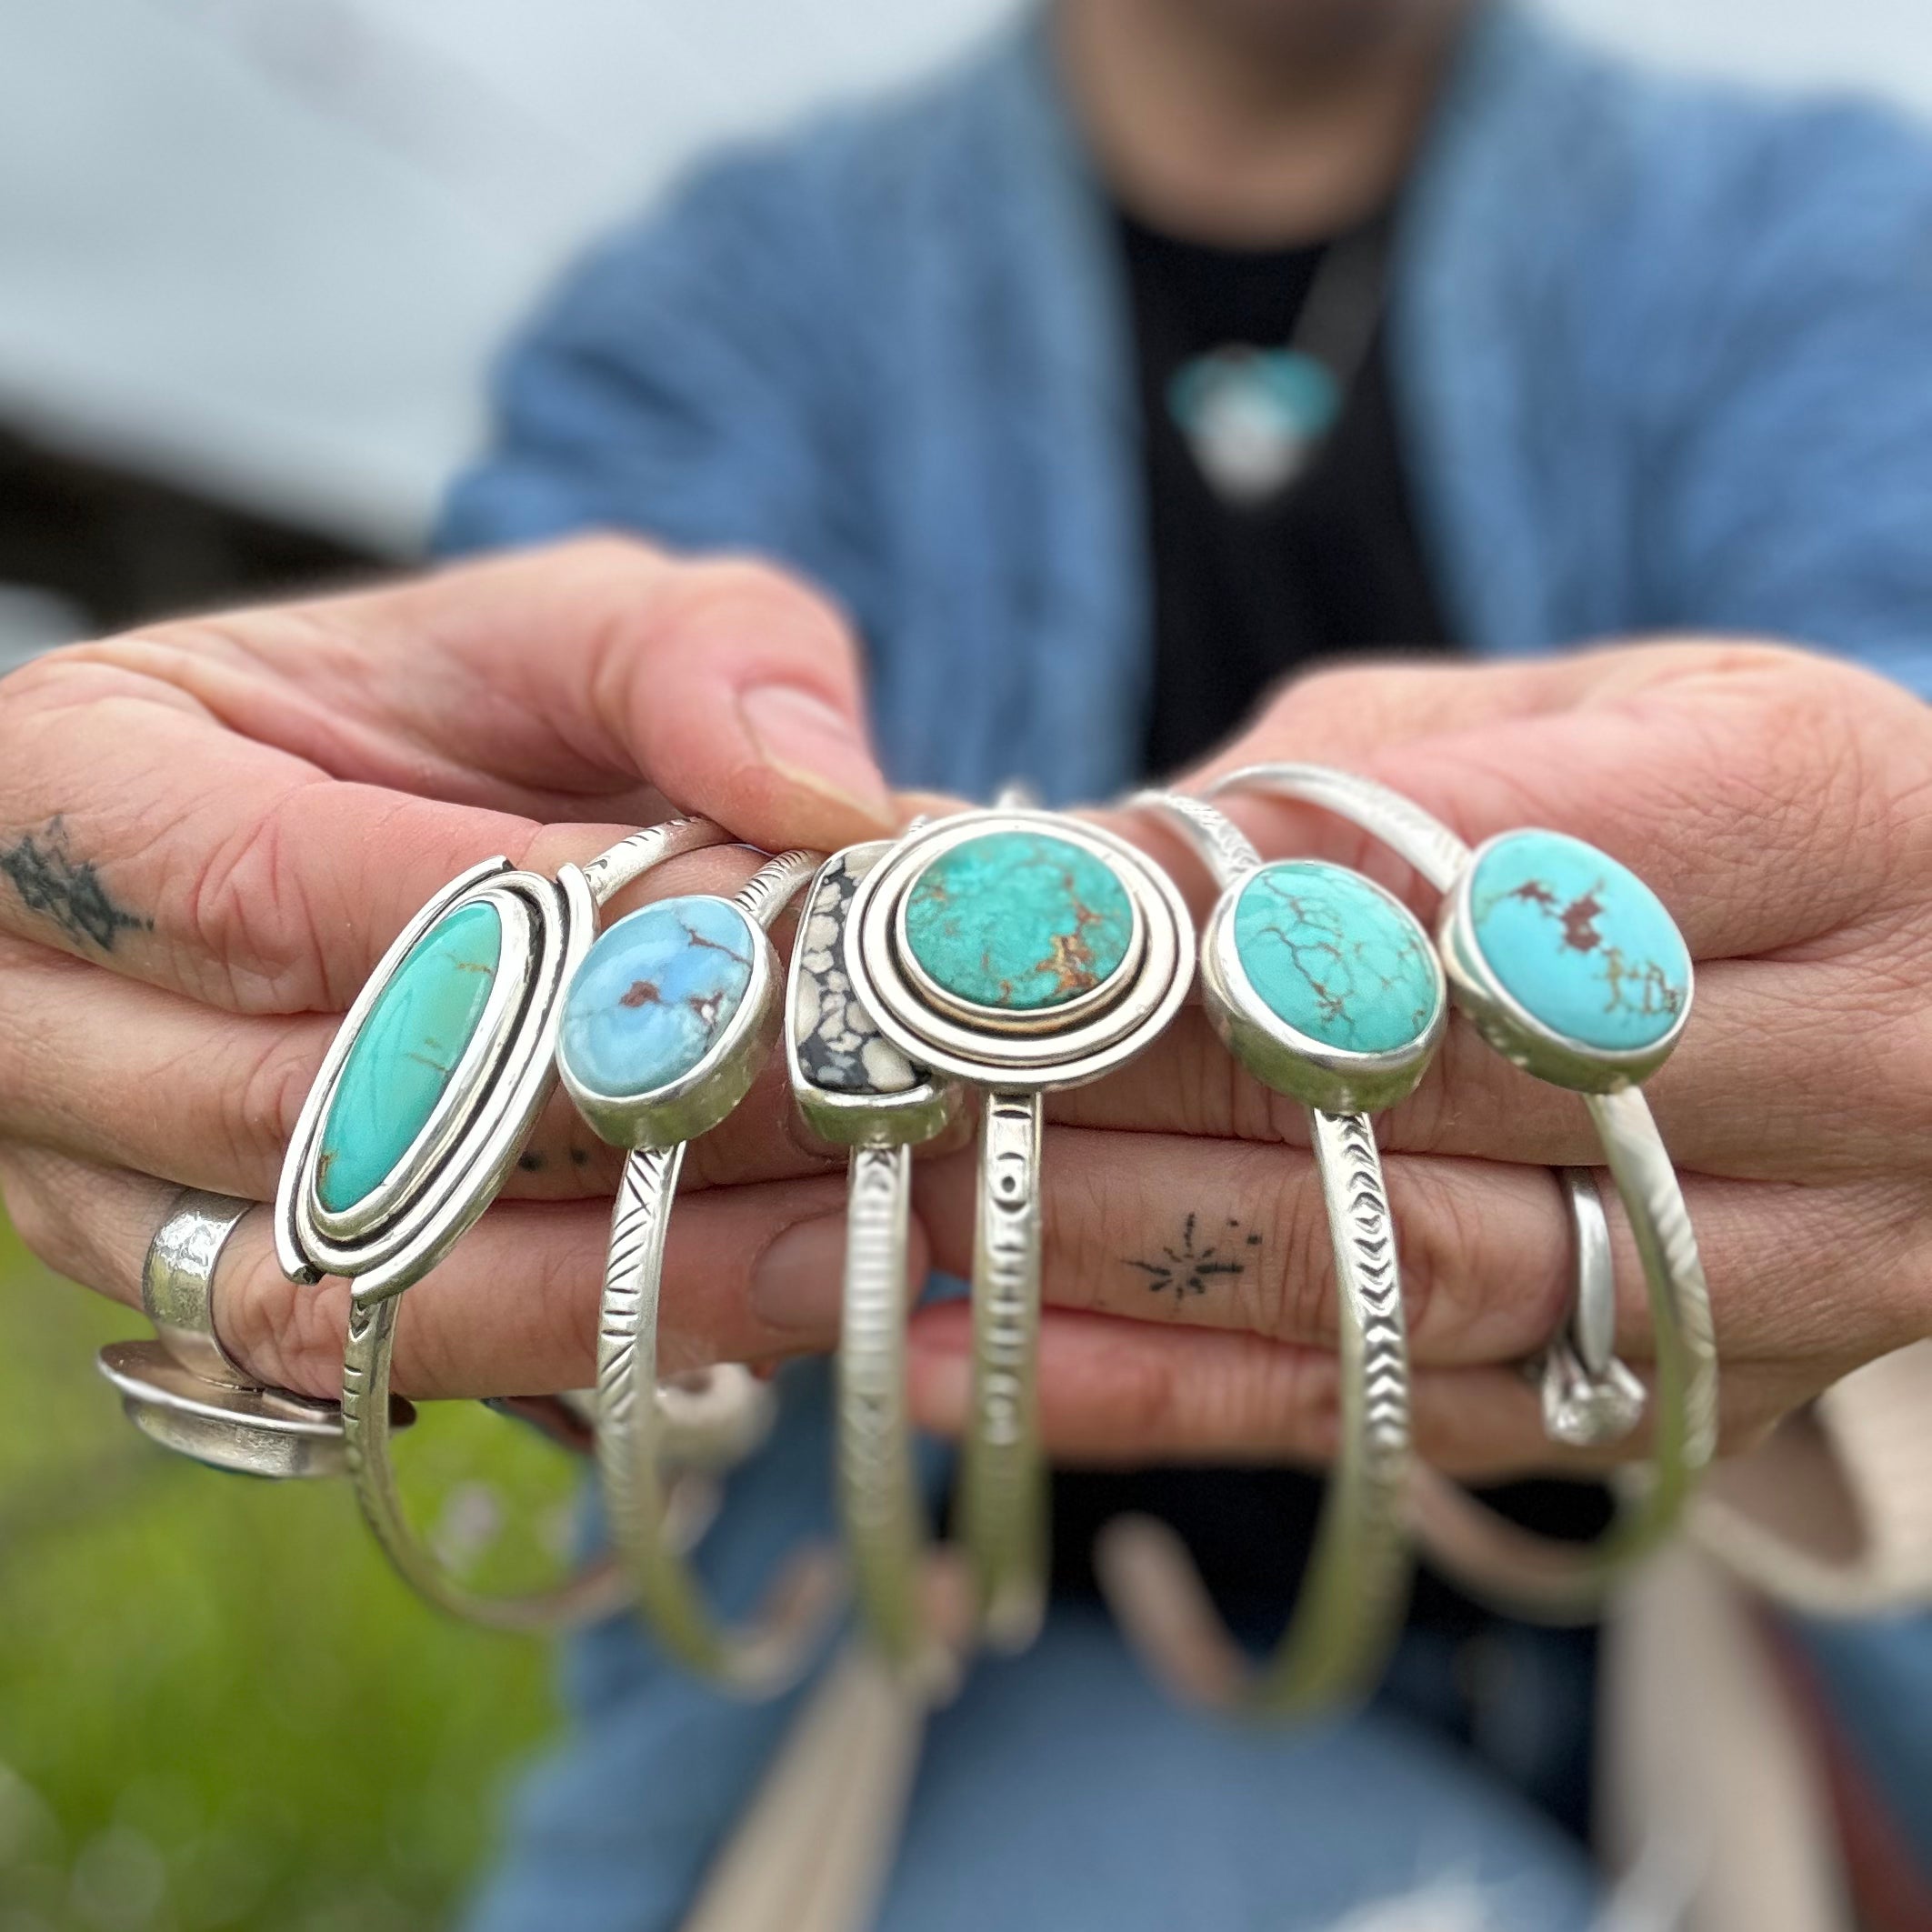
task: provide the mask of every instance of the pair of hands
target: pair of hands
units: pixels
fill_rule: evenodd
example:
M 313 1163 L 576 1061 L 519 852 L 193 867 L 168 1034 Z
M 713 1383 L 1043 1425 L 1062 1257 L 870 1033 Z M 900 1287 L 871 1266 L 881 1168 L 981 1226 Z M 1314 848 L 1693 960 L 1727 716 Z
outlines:
M 746 562 L 685 562 L 607 538 L 462 568 L 367 594 L 171 625 L 56 653 L 0 682 L 0 1189 L 19 1233 L 59 1273 L 136 1306 L 145 1248 L 179 1185 L 268 1200 L 298 1110 L 343 1010 L 406 917 L 456 871 L 497 852 L 539 871 L 587 857 L 676 802 L 769 849 L 882 836 L 916 806 L 891 796 L 866 744 L 858 656 L 838 615 L 794 581 Z M 1598 843 L 1654 884 L 1686 931 L 1700 976 L 1686 1041 L 1648 1090 L 1680 1170 L 1716 1299 L 1727 1446 L 1737 1448 L 1858 1364 L 1932 1333 L 1932 713 L 1884 680 L 1813 656 L 1750 644 L 1637 645 L 1529 665 L 1333 671 L 1286 686 L 1188 786 L 1256 758 L 1316 758 L 1391 782 L 1468 838 L 1540 823 Z M 1049 1103 L 1041 1400 L 1048 1444 L 1065 1460 L 1318 1460 L 1332 1447 L 1336 1406 L 1329 1237 L 1300 1110 L 1239 1072 L 1194 1006 L 1131 1068 Z M 1516 1364 L 1549 1338 L 1567 1303 L 1567 1226 L 1548 1165 L 1599 1158 L 1582 1105 L 1509 1068 L 1458 1019 L 1416 1095 L 1379 1121 L 1412 1329 L 1418 1449 L 1447 1470 L 1481 1477 L 1557 1462 Z M 560 1100 L 546 1116 L 501 1203 L 407 1301 L 396 1386 L 418 1396 L 533 1393 L 587 1383 L 616 1158 Z M 845 1186 L 842 1159 L 803 1143 L 776 1066 L 727 1123 L 695 1146 L 666 1256 L 664 1348 L 674 1367 L 823 1350 L 836 1339 Z M 237 1229 L 216 1285 L 224 1343 L 261 1380 L 324 1396 L 338 1392 L 345 1286 L 293 1286 L 275 1268 L 265 1213 Z M 915 1266 L 969 1267 L 973 1152 L 954 1142 L 920 1166 Z M 966 1402 L 966 1311 L 942 1306 L 913 1322 L 912 1402 L 928 1427 L 956 1429 Z M 1401 867 L 1346 826 L 1288 807 L 1235 803 L 1265 853 L 1323 852 L 1426 901 Z M 735 890 L 754 861 L 728 848 L 663 866 L 647 891 Z M 1205 908 L 1210 888 L 1187 851 L 1147 818 L 1119 818 Z M 1639 1368 L 1650 1354 L 1639 1279 L 1623 1254 L 1619 1348 Z

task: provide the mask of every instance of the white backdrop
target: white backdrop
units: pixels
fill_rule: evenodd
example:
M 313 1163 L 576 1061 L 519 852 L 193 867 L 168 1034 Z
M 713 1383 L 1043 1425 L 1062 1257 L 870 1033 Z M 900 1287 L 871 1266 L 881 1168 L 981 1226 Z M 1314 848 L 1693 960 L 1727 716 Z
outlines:
M 915 72 L 984 28 L 1009 0 L 54 0 L 8 7 L 0 22 L 0 414 L 66 445 L 109 455 L 346 535 L 400 548 L 415 540 L 442 481 L 476 436 L 478 383 L 491 347 L 562 258 L 594 225 L 646 196 L 689 152 L 724 134 L 772 124 L 811 103 Z M 1932 106 L 1932 10 L 1926 0 L 1550 0 L 1589 31 L 1668 60 L 1781 79 L 1851 81 Z

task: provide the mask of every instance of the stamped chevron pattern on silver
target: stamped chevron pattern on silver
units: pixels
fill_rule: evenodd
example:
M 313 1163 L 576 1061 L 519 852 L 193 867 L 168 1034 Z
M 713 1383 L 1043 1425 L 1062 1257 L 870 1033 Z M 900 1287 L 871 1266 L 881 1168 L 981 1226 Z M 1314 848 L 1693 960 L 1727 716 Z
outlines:
M 746 915 L 767 928 L 786 903 L 815 875 L 825 856 L 816 851 L 795 849 L 779 855 L 767 861 L 736 895 L 736 902 Z
M 1449 828 L 1402 794 L 1354 774 L 1317 765 L 1285 763 L 1258 765 L 1236 770 L 1216 783 L 1214 791 L 1254 790 L 1314 806 L 1356 824 L 1385 842 L 1440 891 L 1446 892 L 1470 860 L 1472 849 Z
M 1316 1115 L 1317 1123 L 1331 1137 L 1340 1208 L 1336 1224 L 1340 1293 L 1360 1326 L 1364 1368 L 1364 1417 L 1371 1456 L 1378 1458 L 1406 1455 L 1410 1429 L 1406 1318 L 1401 1298 L 1398 1256 L 1379 1156 L 1368 1116 Z
M 614 1526 L 630 1523 L 640 1511 L 656 1519 L 665 1507 L 656 1460 L 656 1316 L 667 1211 L 683 1162 L 684 1144 L 666 1148 L 633 1150 L 626 1159 L 616 1193 L 598 1325 L 596 1369 L 598 1461 Z
M 1185 835 L 1214 875 L 1218 885 L 1225 887 L 1261 866 L 1262 859 L 1256 847 L 1225 814 L 1186 794 L 1152 788 L 1137 795 L 1129 802 L 1136 808 L 1165 811 Z
M 1656 1341 L 1659 1376 L 1681 1376 L 1684 1391 L 1681 1424 L 1683 1461 L 1692 1472 L 1703 1468 L 1715 1454 L 1718 1416 L 1718 1360 L 1708 1287 L 1683 1192 L 1643 1094 L 1634 1086 L 1615 1094 L 1585 1096 L 1596 1122 L 1644 1266 Z M 1658 1427 L 1667 1427 L 1672 1403 L 1659 1404 Z
M 1371 1118 L 1362 1114 L 1337 1116 L 1316 1110 L 1311 1116 L 1316 1152 L 1329 1214 L 1337 1278 L 1345 1380 L 1345 1405 L 1359 1403 L 1359 1423 L 1344 1428 L 1345 1454 L 1356 1462 L 1345 1478 L 1358 1486 L 1356 1573 L 1364 1625 L 1372 1627 L 1393 1615 L 1406 1572 L 1405 1497 L 1411 1443 L 1410 1377 L 1397 1246 Z

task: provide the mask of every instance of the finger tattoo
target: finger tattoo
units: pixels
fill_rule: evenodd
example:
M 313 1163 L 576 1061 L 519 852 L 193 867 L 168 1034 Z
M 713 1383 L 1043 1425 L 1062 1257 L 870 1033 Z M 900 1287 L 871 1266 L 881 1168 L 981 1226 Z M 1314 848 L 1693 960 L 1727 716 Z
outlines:
M 10 844 L 0 846 L 0 872 L 11 882 L 27 908 L 52 920 L 71 939 L 89 941 L 104 951 L 112 952 L 122 932 L 153 930 L 153 919 L 140 917 L 114 902 L 92 861 L 75 857 L 63 816 L 55 816 L 38 833 L 27 832 Z

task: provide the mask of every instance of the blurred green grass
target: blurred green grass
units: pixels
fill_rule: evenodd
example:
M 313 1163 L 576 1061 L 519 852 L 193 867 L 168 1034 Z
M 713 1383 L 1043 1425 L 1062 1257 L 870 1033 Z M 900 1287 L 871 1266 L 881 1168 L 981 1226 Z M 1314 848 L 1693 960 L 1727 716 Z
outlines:
M 56 1280 L 30 1258 L 0 1218 L 0 1932 L 405 1932 L 448 1924 L 493 1837 L 510 1777 L 556 1724 L 549 1653 L 539 1645 L 458 1627 L 417 1604 L 383 1566 L 340 1482 L 271 1484 L 210 1472 L 163 1452 L 129 1428 L 93 1359 L 103 1341 L 146 1332 L 139 1316 Z M 554 1450 L 473 1405 L 444 1405 L 398 1445 L 405 1487 L 420 1521 L 467 1549 L 494 1578 L 534 1566 L 534 1541 L 506 1526 L 536 1523 L 553 1545 L 563 1536 L 575 1474 Z

